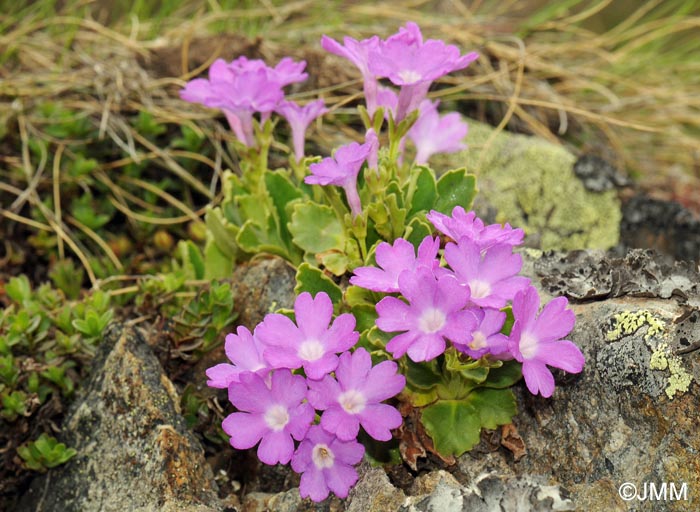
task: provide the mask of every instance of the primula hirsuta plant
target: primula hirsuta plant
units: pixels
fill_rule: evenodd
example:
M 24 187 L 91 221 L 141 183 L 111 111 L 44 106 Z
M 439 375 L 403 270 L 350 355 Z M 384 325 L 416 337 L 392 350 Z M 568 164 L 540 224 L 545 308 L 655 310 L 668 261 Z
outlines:
M 208 385 L 226 390 L 234 410 L 221 424 L 234 449 L 257 448 L 258 459 L 267 464 L 288 463 L 301 475 L 300 494 L 320 502 L 332 492 L 343 499 L 359 478 L 355 466 L 381 442 L 391 441 L 406 412 L 415 411 L 438 453 L 444 457 L 460 455 L 478 443 L 481 429 L 510 423 L 517 410 L 511 387 L 522 378 L 530 392 L 550 398 L 556 385 L 550 367 L 578 374 L 585 363 L 581 352 L 567 337 L 576 321 L 565 297 L 556 298 L 540 309 L 539 293 L 521 273 L 522 258 L 514 249 L 523 242 L 524 232 L 507 224 L 486 224 L 470 209 L 475 193 L 475 179 L 462 168 L 437 173 L 426 164 L 435 153 L 463 150 L 468 126 L 456 113 L 439 114 L 438 103 L 426 97 L 433 80 L 466 67 L 478 57 L 474 52 L 464 55 L 453 45 L 424 39 L 417 24 L 409 23 L 384 41 L 377 36 L 359 41 L 346 36 L 342 44 L 324 35 L 322 48 L 353 63 L 362 75 L 366 104 L 357 107 L 365 126 L 364 140 L 349 141 L 324 158 L 305 156 L 305 132 L 312 121 L 328 111 L 320 99 L 300 105 L 285 98 L 284 86 L 306 79 L 305 63 L 285 58 L 273 67 L 259 60 L 215 61 L 207 78 L 190 81 L 181 93 L 183 99 L 223 110 L 237 141 L 241 169 L 224 174 L 222 203 L 207 212 L 207 242 L 204 254 L 189 253 L 210 277 L 227 277 L 235 264 L 261 252 L 280 255 L 297 267 L 295 308 L 268 314 L 258 326 L 241 326 L 224 339 L 228 361 L 207 369 Z M 268 169 L 267 156 L 275 132 L 276 114 L 285 117 L 292 131 L 289 169 Z

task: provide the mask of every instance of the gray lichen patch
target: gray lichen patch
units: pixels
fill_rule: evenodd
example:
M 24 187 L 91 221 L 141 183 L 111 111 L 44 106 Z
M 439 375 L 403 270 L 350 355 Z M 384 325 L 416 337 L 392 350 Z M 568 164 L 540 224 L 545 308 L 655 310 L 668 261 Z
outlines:
M 666 323 L 663 319 L 647 310 L 623 311 L 612 316 L 605 334 L 606 340 L 611 343 L 600 350 L 597 364 L 599 372 L 607 378 L 612 386 L 618 388 L 636 385 L 653 397 L 659 397 L 663 391 L 671 400 L 679 393 L 687 392 L 692 381 L 692 376 L 684 367 L 680 357 L 671 353 L 669 347 Z

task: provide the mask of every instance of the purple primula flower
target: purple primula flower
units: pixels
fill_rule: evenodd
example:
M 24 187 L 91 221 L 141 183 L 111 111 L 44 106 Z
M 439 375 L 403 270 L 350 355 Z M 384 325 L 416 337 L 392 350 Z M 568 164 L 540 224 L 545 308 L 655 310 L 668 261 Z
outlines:
M 259 59 L 250 60 L 243 56 L 230 63 L 218 58 L 209 69 L 209 79 L 196 79 L 188 82 L 180 93 L 181 98 L 187 101 L 200 103 L 211 108 L 219 108 L 223 110 L 230 125 L 239 140 L 248 146 L 254 146 L 253 121 L 253 113 L 260 112 L 262 121 L 266 121 L 284 96 L 283 87 L 291 83 L 304 80 L 309 76 L 303 72 L 307 62 L 295 62 L 289 58 L 283 59 L 272 69 Z
M 395 117 L 398 104 L 398 96 L 395 91 L 387 87 L 379 86 L 377 97 L 377 101 L 378 107 L 383 107 L 385 110 L 384 116 L 387 120 L 391 116 Z
M 463 237 L 467 237 L 477 244 L 482 251 L 496 244 L 505 244 L 513 246 L 521 245 L 525 232 L 521 229 L 513 229 L 508 223 L 504 225 L 496 224 L 485 226 L 482 220 L 477 217 L 474 211 L 466 212 L 463 207 L 457 206 L 453 209 L 451 217 L 433 210 L 427 216 L 428 220 L 433 224 L 438 231 L 457 241 Z
M 407 331 L 394 337 L 387 343 L 386 348 L 396 359 L 406 353 L 413 362 L 429 361 L 443 353 L 446 347 L 445 339 L 458 343 L 466 344 L 477 323 L 476 318 L 472 312 L 464 309 L 469 300 L 469 289 L 459 284 L 453 275 L 444 275 L 437 279 L 429 268 L 420 267 L 413 271 L 404 271 L 399 277 L 399 288 L 402 295 L 408 300 L 408 304 L 396 297 L 385 297 L 375 306 L 379 316 L 375 324 L 385 332 Z
M 553 375 L 547 366 L 555 367 L 571 373 L 580 373 L 586 360 L 579 348 L 569 340 L 560 340 L 573 329 L 575 322 L 574 312 L 566 308 L 569 301 L 564 297 L 555 298 L 546 305 L 538 316 L 540 300 L 537 290 L 532 286 L 516 294 L 513 300 L 512 309 L 515 321 L 509 339 L 510 349 L 515 359 L 522 363 L 522 373 L 528 388 L 533 395 L 539 393 L 544 397 L 551 397 L 555 386 Z
M 367 159 L 368 169 L 378 174 L 378 162 L 379 140 L 377 134 L 373 128 L 369 128 L 365 135 L 365 143 L 369 145 L 369 153 Z
M 270 388 L 261 377 L 253 373 L 244 373 L 240 375 L 240 382 L 229 385 L 229 399 L 239 412 L 232 413 L 223 420 L 222 428 L 230 437 L 230 442 L 233 447 L 239 449 L 248 449 L 260 442 L 257 452 L 259 459 L 266 464 L 286 463 L 291 460 L 294 450 L 293 439 L 302 440 L 306 434 L 314 418 L 315 413 L 311 405 L 304 401 L 308 390 L 305 379 L 301 376 L 292 375 L 288 369 L 279 369 L 272 372 Z
M 513 253 L 512 246 L 504 244 L 495 245 L 483 252 L 469 237 L 462 237 L 457 244 L 447 243 L 445 250 L 445 259 L 461 284 L 468 285 L 471 293 L 470 301 L 479 306 L 499 309 L 505 306 L 508 301 L 512 300 L 517 292 L 527 287 L 531 281 L 527 278 L 518 275 L 522 266 L 522 259 L 520 255 Z
M 296 324 L 283 314 L 268 314 L 255 330 L 255 335 L 268 347 L 264 351 L 264 356 L 267 362 L 275 367 L 295 369 L 303 367 L 308 378 L 317 380 L 336 369 L 338 362 L 337 353 L 345 352 L 357 342 L 359 334 L 355 329 L 355 317 L 348 313 L 338 316 L 329 328 L 333 312 L 333 307 L 330 297 L 324 292 L 319 292 L 314 299 L 309 292 L 304 292 L 297 297 L 294 305 Z
M 225 339 L 225 352 L 228 358 L 233 364 L 224 363 L 216 365 L 206 370 L 206 374 L 209 379 L 206 385 L 216 388 L 228 388 L 230 384 L 240 382 L 240 373 L 247 372 L 266 373 L 270 369 L 263 357 L 264 346 L 245 326 L 238 326 L 237 334 L 229 333 Z
M 419 267 L 426 267 L 432 270 L 436 269 L 439 265 L 437 254 L 440 247 L 440 239 L 426 236 L 420 244 L 417 258 L 413 244 L 401 238 L 396 239 L 392 245 L 386 242 L 379 243 L 375 252 L 375 259 L 378 267 L 359 267 L 354 270 L 354 276 L 350 279 L 350 283 L 376 292 L 399 292 L 399 275 L 405 270 L 414 270 Z
M 275 111 L 279 114 L 285 117 L 291 128 L 295 158 L 298 163 L 303 158 L 304 154 L 305 133 L 310 123 L 315 119 L 328 111 L 322 99 L 318 99 L 303 106 L 291 101 L 283 101 L 277 105 Z
M 294 471 L 302 474 L 299 488 L 301 497 L 308 497 L 317 503 L 328 497 L 330 491 L 340 498 L 348 497 L 349 489 L 358 481 L 358 475 L 353 466 L 359 463 L 364 455 L 364 447 L 356 441 L 342 441 L 325 431 L 319 425 L 315 425 L 310 428 L 306 437 L 300 444 L 293 457 L 291 464 Z
M 305 178 L 305 184 L 335 185 L 343 188 L 353 216 L 361 215 L 362 210 L 360 199 L 357 189 L 357 177 L 362 165 L 369 155 L 371 148 L 369 143 L 361 144 L 354 142 L 337 148 L 332 157 L 325 158 L 320 162 L 309 165 L 312 175 Z
M 508 337 L 501 333 L 502 328 L 506 319 L 506 313 L 493 308 L 473 308 L 471 310 L 478 319 L 478 326 L 471 334 L 471 340 L 464 344 L 454 343 L 455 348 L 475 359 L 479 359 L 486 354 L 498 355 L 508 351 L 509 347 Z
M 391 361 L 383 361 L 373 368 L 370 355 L 363 347 L 352 353 L 347 352 L 341 355 L 335 374 L 336 379 L 327 374 L 322 381 L 309 381 L 309 389 L 308 400 L 315 409 L 324 411 L 320 424 L 328 432 L 334 434 L 343 441 L 353 440 L 357 437 L 360 424 L 372 438 L 382 441 L 391 440 L 391 429 L 398 428 L 402 422 L 401 414 L 392 406 L 379 403 L 394 396 L 404 389 L 406 381 L 404 375 L 397 375 L 398 365 Z
M 418 26 L 409 22 L 405 30 L 370 49 L 368 56 L 368 70 L 378 77 L 387 77 L 392 83 L 401 87 L 395 120 L 400 121 L 410 112 L 415 109 L 425 97 L 432 81 L 453 71 L 465 68 L 479 56 L 476 52 L 461 56 L 458 48 L 453 45 L 446 45 L 443 41 L 431 39 L 423 42 Z
M 439 115 L 437 108 L 439 101 L 432 102 L 426 99 L 419 105 L 420 114 L 416 122 L 408 132 L 408 136 L 414 143 L 417 150 L 415 160 L 417 164 L 427 164 L 429 158 L 436 153 L 451 153 L 463 150 L 467 147 L 463 140 L 468 131 L 468 126 L 458 113 L 451 113 L 443 116 Z
M 346 36 L 343 40 L 344 45 L 342 45 L 328 36 L 322 35 L 321 45 L 325 50 L 329 52 L 347 59 L 355 65 L 361 72 L 363 79 L 364 92 L 369 116 L 372 117 L 377 108 L 377 82 L 376 78 L 369 70 L 367 63 L 369 51 L 377 46 L 379 42 L 379 37 L 375 36 L 361 41 Z

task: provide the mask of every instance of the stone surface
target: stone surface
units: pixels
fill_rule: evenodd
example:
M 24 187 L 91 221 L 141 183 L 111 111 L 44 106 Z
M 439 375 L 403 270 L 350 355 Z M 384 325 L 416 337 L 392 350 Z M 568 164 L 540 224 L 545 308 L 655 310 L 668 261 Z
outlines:
M 624 203 L 622 211 L 623 215 L 621 226 L 621 242 L 627 247 L 656 248 L 663 251 L 677 259 L 700 262 L 700 216 L 676 202 L 652 198 L 644 195 L 636 195 Z M 690 184 L 686 195 L 700 198 L 700 192 L 691 193 Z
M 204 512 L 225 510 L 224 505 L 218 500 L 212 472 L 205 460 L 200 444 L 188 430 L 179 410 L 179 398 L 173 385 L 165 375 L 156 357 L 136 329 L 114 324 L 108 330 L 93 363 L 93 372 L 66 416 L 60 440 L 78 451 L 78 455 L 66 464 L 54 469 L 34 481 L 29 492 L 24 496 L 18 511 L 102 512 L 135 510 L 144 511 L 183 511 Z
M 549 255 L 531 263 L 533 281 L 547 293 L 548 271 L 538 277 L 537 269 L 558 267 L 563 277 L 557 280 L 554 291 L 586 299 L 572 306 L 577 315 L 577 324 L 570 337 L 584 352 L 587 362 L 581 375 L 558 374 L 558 386 L 552 398 L 533 397 L 522 385 L 515 388 L 520 410 L 514 422 L 528 453 L 516 463 L 510 453 L 502 449 L 476 450 L 459 458 L 460 469 L 472 480 L 489 471 L 502 476 L 540 477 L 566 490 L 577 510 L 627 510 L 633 506 L 643 510 L 697 510 L 700 505 L 700 431 L 698 424 L 700 397 L 700 351 L 694 350 L 691 341 L 698 341 L 698 274 L 686 266 L 666 266 L 642 251 L 624 259 L 609 258 L 593 253 L 564 256 Z M 587 269 L 593 262 L 625 277 L 614 293 L 580 294 L 581 284 L 574 279 L 578 268 Z M 685 483 L 687 500 L 672 499 L 629 503 L 619 498 L 618 487 L 627 482 L 632 483 L 642 492 L 645 484 L 658 486 L 674 483 L 679 493 Z M 669 292 L 666 282 L 681 283 L 682 293 Z M 591 259 L 581 266 L 579 259 L 584 256 Z M 661 286 L 650 286 L 649 275 L 655 276 L 652 281 Z M 642 256 L 647 262 L 643 265 L 637 265 Z M 596 277 L 590 285 L 595 288 Z
M 468 171 L 476 174 L 479 192 L 475 206 L 481 216 L 493 222 L 507 223 L 525 229 L 527 246 L 543 249 L 573 249 L 590 248 L 609 249 L 618 243 L 621 212 L 616 190 L 603 187 L 602 191 L 589 191 L 573 170 L 578 159 L 565 148 L 540 138 L 503 132 L 494 135 L 493 127 L 469 119 L 468 150 L 454 154 L 437 156 L 429 162 L 436 169 L 446 169 L 466 166 Z

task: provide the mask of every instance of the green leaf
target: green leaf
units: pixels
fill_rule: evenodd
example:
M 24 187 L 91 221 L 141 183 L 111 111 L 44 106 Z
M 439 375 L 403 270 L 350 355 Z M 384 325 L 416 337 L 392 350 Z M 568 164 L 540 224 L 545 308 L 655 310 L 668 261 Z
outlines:
M 178 242 L 178 248 L 184 269 L 190 278 L 199 280 L 204 278 L 205 272 L 204 260 L 200 250 L 192 241 L 188 240 L 186 241 L 182 240 Z
M 429 390 L 437 386 L 443 382 L 442 376 L 436 360 L 433 360 L 428 362 L 416 363 L 407 358 L 403 362 L 405 368 L 404 375 L 406 376 L 407 384 L 413 388 L 425 390 Z
M 441 400 L 423 409 L 421 420 L 439 453 L 444 456 L 458 456 L 473 448 L 480 440 L 481 421 L 480 414 L 473 404 L 463 400 Z
M 288 226 L 293 238 L 294 243 L 305 251 L 314 254 L 329 251 L 335 249 L 341 251 L 345 248 L 346 237 L 343 224 L 338 218 L 332 208 L 314 203 L 310 202 L 299 202 L 293 206 L 292 219 Z
M 6 294 L 16 303 L 20 304 L 31 299 L 32 292 L 30 283 L 28 277 L 23 274 L 19 276 L 11 278 L 5 288 Z
M 511 387 L 522 378 L 521 364 L 516 361 L 507 361 L 500 367 L 490 369 L 487 379 L 483 384 L 484 387 L 494 388 L 498 389 Z
M 512 312 L 512 306 L 508 306 L 500 310 L 506 313 L 506 319 L 500 333 L 507 335 L 506 336 L 510 335 L 511 330 L 514 323 L 514 316 Z
M 296 278 L 297 284 L 294 290 L 297 295 L 304 292 L 309 292 L 314 296 L 320 292 L 324 292 L 328 294 L 334 305 L 339 305 L 342 301 L 342 292 L 339 286 L 335 283 L 319 269 L 306 263 L 301 263 L 297 269 Z
M 341 276 L 346 273 L 349 263 L 349 259 L 346 254 L 335 251 L 331 251 L 323 254 L 317 255 L 320 259 L 320 261 L 325 268 L 333 274 L 337 276 Z
M 426 236 L 432 235 L 433 229 L 429 223 L 424 218 L 418 217 L 414 217 L 405 228 L 403 238 L 412 243 L 417 250 L 420 244 Z
M 479 388 L 471 393 L 466 400 L 478 411 L 482 428 L 494 429 L 501 425 L 511 423 L 513 417 L 517 412 L 515 397 L 513 393 L 510 389 L 499 389 Z
M 288 224 L 291 219 L 287 212 L 288 206 L 294 201 L 303 197 L 303 195 L 299 188 L 292 183 L 288 176 L 279 171 L 267 171 L 265 175 L 265 181 L 268 192 L 272 200 L 279 222 L 280 237 L 287 244 L 291 244 L 291 234 L 289 233 Z
M 462 168 L 449 171 L 440 177 L 437 183 L 438 198 L 434 205 L 434 209 L 444 214 L 450 215 L 454 206 L 463 206 L 465 210 L 469 210 L 476 193 L 476 185 L 475 176 L 466 174 L 466 169 Z
M 205 271 L 205 279 L 222 279 L 229 278 L 232 274 L 234 263 L 234 259 L 225 255 L 214 241 L 210 238 L 205 245 L 204 253 Z
M 407 204 L 410 204 L 408 219 L 420 212 L 426 212 L 432 209 L 438 197 L 437 190 L 437 186 L 434 173 L 430 168 L 423 166 L 419 166 L 417 171 L 412 175 L 407 193 L 408 199 Z
M 352 307 L 351 312 L 356 317 L 356 330 L 361 333 L 375 327 L 375 322 L 378 316 L 373 305 L 359 304 Z
M 211 237 L 218 248 L 223 255 L 234 260 L 239 252 L 239 248 L 236 242 L 236 238 L 239 232 L 240 228 L 226 219 L 221 208 L 208 208 L 205 218 L 206 226 Z

